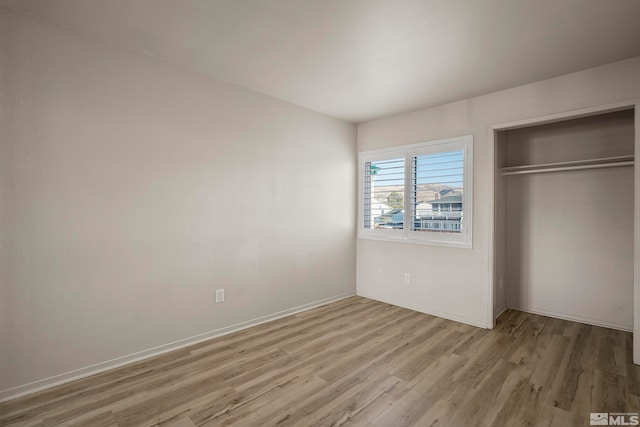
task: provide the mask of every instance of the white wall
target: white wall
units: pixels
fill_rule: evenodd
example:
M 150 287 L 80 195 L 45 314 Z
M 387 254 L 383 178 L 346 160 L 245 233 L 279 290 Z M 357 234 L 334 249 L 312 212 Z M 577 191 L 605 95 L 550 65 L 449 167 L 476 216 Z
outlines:
M 0 8 L 0 299 L 0 389 L 6 396 L 45 385 L 48 381 L 26 384 L 278 312 L 355 293 L 355 229 L 356 145 L 355 126 L 203 75 Z M 214 289 L 226 288 L 226 303 L 214 305 Z
M 633 330 L 633 285 L 634 167 L 611 168 L 512 176 L 504 177 L 506 206 L 505 219 L 507 234 L 505 243 L 506 269 L 505 282 L 508 307 L 620 329 Z M 544 125 L 505 131 L 506 165 L 513 166 L 626 155 L 632 155 L 634 150 L 634 110 L 618 112 Z
M 489 129 L 491 125 L 532 118 L 626 100 L 640 98 L 640 57 L 540 82 L 432 108 L 417 111 L 358 125 L 358 150 L 363 151 L 408 144 L 468 134 L 474 134 L 474 188 L 473 249 L 461 249 L 358 239 L 358 293 L 364 295 L 478 325 L 488 325 L 492 316 L 488 304 L 493 261 L 492 225 L 493 219 L 493 150 L 490 144 Z M 402 283 L 402 272 L 412 273 L 410 286 Z M 382 278 L 377 277 L 378 266 L 385 270 Z

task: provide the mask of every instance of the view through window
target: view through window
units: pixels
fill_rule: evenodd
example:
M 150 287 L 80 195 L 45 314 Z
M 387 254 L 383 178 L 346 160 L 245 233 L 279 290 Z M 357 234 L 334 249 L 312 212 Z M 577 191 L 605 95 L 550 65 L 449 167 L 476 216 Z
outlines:
M 396 158 L 391 159 L 371 162 L 366 162 L 365 182 L 365 228 L 386 229 L 403 229 L 404 198 L 405 158 Z
M 440 153 L 417 156 L 412 157 L 412 197 L 411 204 L 412 220 L 412 229 L 416 231 L 423 231 L 457 233 L 462 231 L 461 224 L 463 217 L 463 193 L 464 189 L 463 172 L 464 151 L 459 150 Z

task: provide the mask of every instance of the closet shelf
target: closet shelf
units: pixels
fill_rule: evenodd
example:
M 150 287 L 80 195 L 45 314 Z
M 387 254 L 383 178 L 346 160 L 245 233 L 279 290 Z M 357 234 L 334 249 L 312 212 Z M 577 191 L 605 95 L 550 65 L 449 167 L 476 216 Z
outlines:
M 634 155 L 621 156 L 600 158 L 584 160 L 571 161 L 519 166 L 504 167 L 500 169 L 503 176 L 514 175 L 540 173 L 578 170 L 602 168 L 612 167 L 631 166 L 634 164 Z

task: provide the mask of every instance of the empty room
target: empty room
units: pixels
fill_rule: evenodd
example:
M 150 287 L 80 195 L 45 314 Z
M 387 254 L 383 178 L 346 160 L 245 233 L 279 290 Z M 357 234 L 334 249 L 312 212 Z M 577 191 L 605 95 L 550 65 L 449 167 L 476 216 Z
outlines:
M 640 425 L 640 170 L 634 163 L 640 148 L 640 0 L 0 0 L 0 426 L 373 426 L 549 426 Z

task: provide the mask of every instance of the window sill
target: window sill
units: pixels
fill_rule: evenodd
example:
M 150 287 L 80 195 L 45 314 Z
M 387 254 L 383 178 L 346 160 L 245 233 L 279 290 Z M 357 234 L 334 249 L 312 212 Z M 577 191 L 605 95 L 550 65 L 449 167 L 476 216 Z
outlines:
M 472 249 L 472 242 L 461 242 L 429 239 L 387 236 L 368 234 L 359 234 L 358 239 L 382 241 L 386 242 L 408 244 L 412 244 L 432 246 L 452 247 L 466 249 Z

